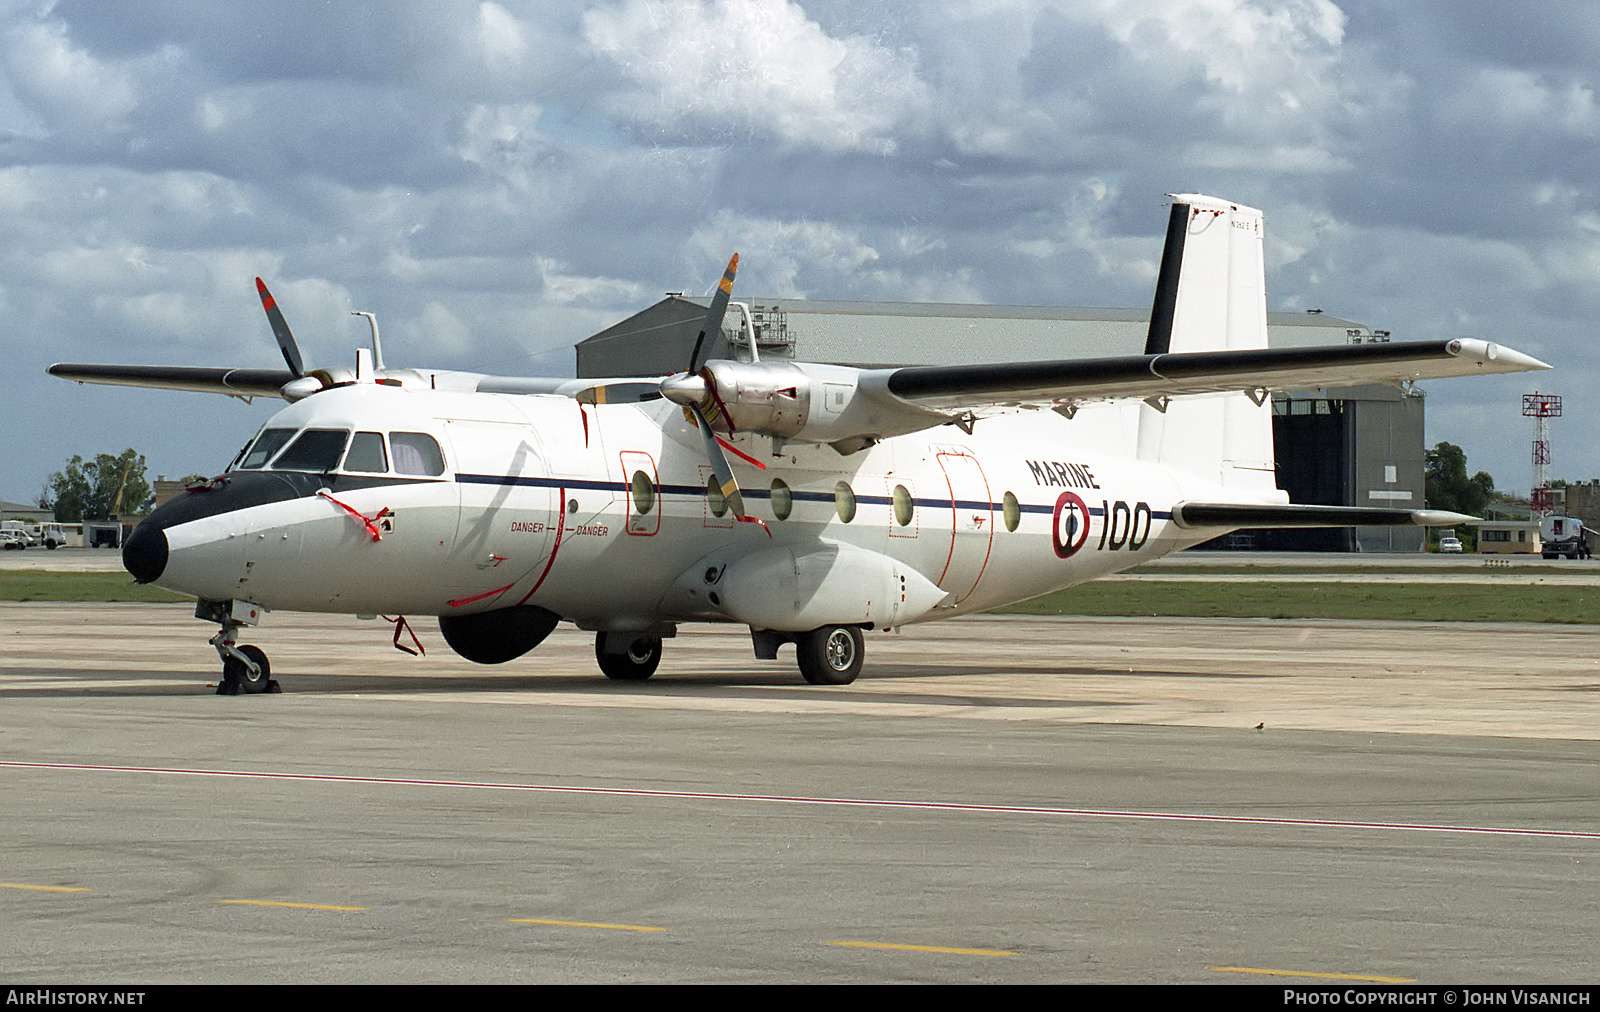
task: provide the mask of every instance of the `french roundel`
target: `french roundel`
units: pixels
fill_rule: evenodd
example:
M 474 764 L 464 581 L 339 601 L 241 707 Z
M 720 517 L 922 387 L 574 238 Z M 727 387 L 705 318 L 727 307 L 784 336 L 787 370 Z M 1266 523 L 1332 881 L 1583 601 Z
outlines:
M 1089 536 L 1090 514 L 1087 505 L 1078 495 L 1071 491 L 1065 491 L 1059 497 L 1054 508 L 1052 530 L 1052 541 L 1055 554 L 1062 559 L 1069 558 L 1082 548 Z

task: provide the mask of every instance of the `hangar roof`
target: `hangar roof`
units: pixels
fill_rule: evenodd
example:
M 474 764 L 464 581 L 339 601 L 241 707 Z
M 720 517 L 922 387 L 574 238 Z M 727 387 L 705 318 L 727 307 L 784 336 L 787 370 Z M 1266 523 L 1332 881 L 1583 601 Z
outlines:
M 1149 321 L 1149 309 L 840 301 L 756 297 L 736 299 L 750 308 L 762 356 L 865 367 L 1040 360 L 1139 353 Z M 710 298 L 672 295 L 576 345 L 578 377 L 659 375 L 683 369 L 687 361 Z M 1361 324 L 1320 313 L 1268 313 L 1269 342 L 1275 347 L 1339 344 L 1385 339 Z M 724 333 L 711 350 L 711 357 L 749 357 L 741 346 L 737 350 Z M 726 328 L 738 325 L 737 310 L 730 310 Z M 976 321 L 988 323 L 979 333 Z

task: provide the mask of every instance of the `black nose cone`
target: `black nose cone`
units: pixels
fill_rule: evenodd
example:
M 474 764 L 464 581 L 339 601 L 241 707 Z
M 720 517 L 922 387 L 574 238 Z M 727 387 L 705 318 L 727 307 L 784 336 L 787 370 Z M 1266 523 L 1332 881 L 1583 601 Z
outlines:
M 124 544 L 122 554 L 124 568 L 141 584 L 152 583 L 160 577 L 168 561 L 168 542 L 164 530 L 146 522 L 137 527 Z

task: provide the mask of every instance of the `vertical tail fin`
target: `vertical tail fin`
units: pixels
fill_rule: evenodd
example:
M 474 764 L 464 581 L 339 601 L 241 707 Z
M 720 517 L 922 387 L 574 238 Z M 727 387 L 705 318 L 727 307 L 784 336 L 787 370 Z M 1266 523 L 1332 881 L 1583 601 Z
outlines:
M 1265 348 L 1267 344 L 1263 245 L 1263 217 L 1261 211 L 1197 193 L 1174 196 L 1146 344 L 1146 354 Z M 1232 394 L 1187 397 L 1140 408 L 1139 457 L 1189 471 L 1224 486 L 1265 490 L 1276 489 L 1269 402 L 1243 391 Z

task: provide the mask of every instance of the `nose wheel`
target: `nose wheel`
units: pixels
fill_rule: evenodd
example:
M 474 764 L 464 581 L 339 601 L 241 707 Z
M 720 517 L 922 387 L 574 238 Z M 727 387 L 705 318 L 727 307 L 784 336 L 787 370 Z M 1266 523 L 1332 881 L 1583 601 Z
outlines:
M 264 652 L 254 645 L 235 645 L 238 630 L 259 620 L 260 609 L 243 602 L 217 602 L 197 601 L 196 617 L 218 623 L 222 629 L 208 641 L 216 650 L 222 662 L 222 674 L 216 690 L 219 695 L 274 693 L 281 692 L 280 684 L 271 677 L 270 664 Z
M 264 652 L 254 645 L 244 645 L 232 649 L 232 653 L 224 654 L 222 677 L 217 689 L 217 694 L 228 695 L 270 693 L 282 692 L 279 683 L 270 677 L 270 664 Z

